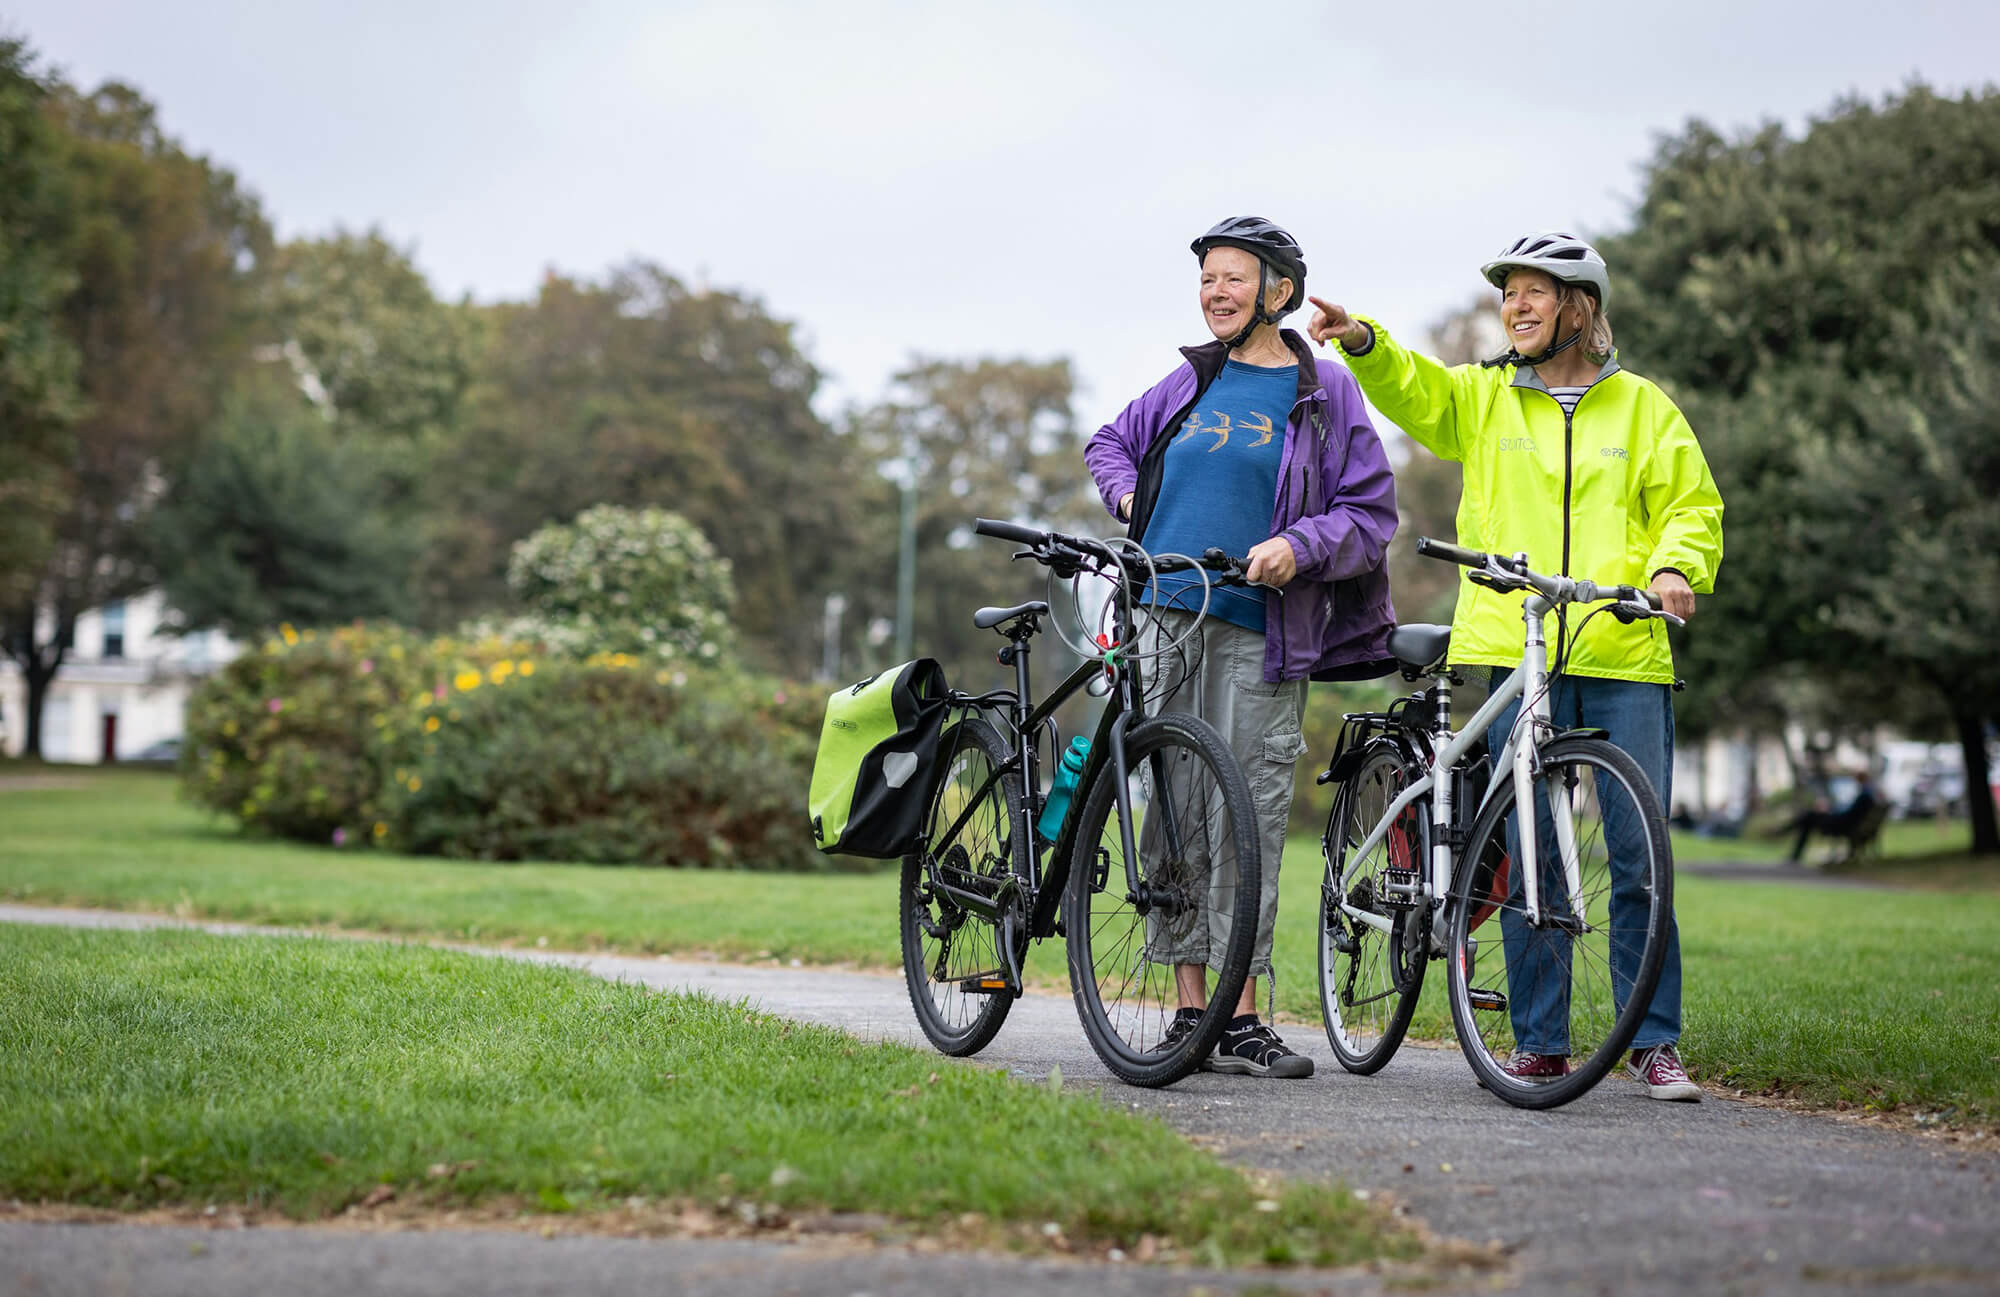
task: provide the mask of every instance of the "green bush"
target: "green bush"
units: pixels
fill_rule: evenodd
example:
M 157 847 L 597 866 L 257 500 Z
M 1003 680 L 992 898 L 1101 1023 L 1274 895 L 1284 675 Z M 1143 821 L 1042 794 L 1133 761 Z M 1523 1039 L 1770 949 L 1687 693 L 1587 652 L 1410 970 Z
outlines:
M 575 644 L 584 652 L 621 652 L 711 664 L 724 661 L 735 636 L 728 617 L 735 596 L 730 564 L 699 529 L 680 514 L 653 508 L 635 510 L 602 504 L 582 512 L 569 524 L 548 524 L 514 545 L 507 572 L 508 588 L 528 612 L 526 623 L 551 644 Z
M 396 628 L 356 626 L 325 632 L 284 630 L 213 678 L 191 702 L 182 778 L 192 800 L 237 817 L 246 827 L 308 841 L 353 846 L 371 843 L 415 852 L 494 860 L 536 859 L 740 868 L 822 869 L 842 864 L 812 849 L 802 809 L 819 724 L 819 701 L 781 683 L 723 670 L 668 666 L 619 652 L 570 661 L 502 640 L 424 640 Z
M 615 653 L 576 663 L 550 661 L 537 673 L 458 691 L 431 713 L 440 723 L 433 732 L 404 736 L 396 751 L 386 815 L 389 844 L 413 852 L 493 860 L 542 859 L 753 869 L 816 869 L 837 864 L 814 850 L 804 828 L 803 802 L 813 751 L 812 711 L 782 686 L 718 672 L 664 667 Z
M 198 690 L 189 705 L 182 766 L 184 786 L 193 801 L 237 817 L 245 826 L 309 841 L 344 840 L 378 819 L 385 777 L 381 764 L 384 733 L 413 726 L 438 680 L 431 645 L 399 628 L 354 626 L 328 632 L 296 631 L 288 625 L 259 649 L 240 656 Z

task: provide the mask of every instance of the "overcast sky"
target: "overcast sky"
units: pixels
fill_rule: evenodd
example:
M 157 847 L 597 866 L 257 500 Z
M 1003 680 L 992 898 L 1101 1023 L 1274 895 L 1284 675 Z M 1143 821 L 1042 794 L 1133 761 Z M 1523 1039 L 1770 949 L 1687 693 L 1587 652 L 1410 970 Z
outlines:
M 527 298 L 547 267 L 590 277 L 631 256 L 654 260 L 687 279 L 746 290 L 791 321 L 828 380 L 820 408 L 876 398 L 910 355 L 1072 357 L 1079 377 L 1078 421 L 1093 428 L 1173 366 L 1176 345 L 1203 340 L 1189 240 L 1226 214 L 1259 213 L 1290 227 L 1307 251 L 1311 287 L 1412 333 L 1478 293 L 1477 264 L 1525 229 L 1566 227 L 1597 235 L 1624 226 L 1656 139 L 1696 116 L 1733 132 L 1775 118 L 1797 129 L 1846 93 L 1876 99 L 1916 78 L 1956 93 L 2000 76 L 2000 3 L 1686 1 L 1657 5 L 1045 3 L 831 3 L 443 2 L 0 0 L 0 25 L 86 87 L 115 76 L 140 86 L 182 143 L 231 167 L 262 199 L 282 238 L 375 227 L 413 254 L 441 296 Z

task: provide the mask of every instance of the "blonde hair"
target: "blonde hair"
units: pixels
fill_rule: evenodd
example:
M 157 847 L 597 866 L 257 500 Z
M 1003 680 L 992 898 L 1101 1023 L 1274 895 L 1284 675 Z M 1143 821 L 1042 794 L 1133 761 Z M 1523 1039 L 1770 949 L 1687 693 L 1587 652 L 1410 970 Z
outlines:
M 1582 317 L 1578 327 L 1583 339 L 1581 346 L 1586 358 L 1601 365 L 1610 359 L 1614 350 L 1612 327 L 1595 294 L 1574 285 L 1560 284 L 1559 289 L 1564 299 L 1564 306 L 1572 298 L 1581 303 Z

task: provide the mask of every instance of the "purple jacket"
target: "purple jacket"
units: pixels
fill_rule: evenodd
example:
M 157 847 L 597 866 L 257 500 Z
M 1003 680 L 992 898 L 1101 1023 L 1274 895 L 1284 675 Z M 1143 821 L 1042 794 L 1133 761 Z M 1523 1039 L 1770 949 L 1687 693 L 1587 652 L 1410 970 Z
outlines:
M 1297 576 L 1281 591 L 1267 592 L 1266 681 L 1370 679 L 1393 668 L 1386 641 L 1395 621 L 1387 573 L 1387 548 L 1399 521 L 1392 472 L 1354 380 L 1344 366 L 1315 357 L 1301 336 L 1287 329 L 1281 335 L 1300 360 L 1298 396 L 1286 429 L 1270 533 L 1287 537 L 1297 557 Z M 1135 492 L 1129 534 L 1142 536 L 1159 492 L 1169 431 L 1180 426 L 1200 395 L 1221 372 L 1227 355 L 1223 342 L 1181 349 L 1187 361 L 1088 439 L 1084 457 L 1105 505 L 1114 515 L 1125 492 Z

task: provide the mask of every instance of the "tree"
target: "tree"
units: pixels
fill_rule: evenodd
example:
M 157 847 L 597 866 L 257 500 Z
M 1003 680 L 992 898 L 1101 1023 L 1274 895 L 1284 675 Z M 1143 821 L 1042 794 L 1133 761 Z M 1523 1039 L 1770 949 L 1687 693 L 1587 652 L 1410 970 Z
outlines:
M 233 376 L 249 362 L 251 286 L 269 254 L 270 233 L 254 198 L 239 190 L 233 174 L 185 151 L 160 131 L 152 106 L 130 87 L 109 82 L 89 96 L 56 84 L 49 104 L 72 208 L 58 255 L 75 277 L 61 304 L 61 328 L 77 352 L 83 409 L 65 471 L 66 509 L 55 525 L 53 545 L 27 590 L 0 609 L 0 644 L 21 667 L 27 688 L 26 752 L 39 756 L 42 701 L 72 642 L 76 620 L 84 610 L 139 593 L 157 576 L 142 540 L 144 519 L 159 494 L 162 461 L 182 450 L 209 419 Z
M 283 353 L 307 394 L 329 411 L 342 430 L 410 443 L 453 426 L 470 380 L 475 351 L 474 326 L 467 311 L 440 303 L 408 255 L 373 230 L 362 236 L 342 231 L 327 239 L 292 241 L 278 250 L 270 288 L 275 326 L 284 339 Z
M 583 511 L 572 523 L 545 526 L 514 546 L 508 569 L 508 585 L 538 625 L 514 630 L 587 652 L 662 655 L 708 663 L 720 659 L 734 642 L 728 614 L 734 601 L 730 565 L 688 520 L 669 511 L 601 506 Z
M 1729 511 L 1724 581 L 1689 649 L 1743 698 L 1765 673 L 1796 668 L 1824 681 L 1876 681 L 1837 699 L 1850 719 L 1909 721 L 1908 692 L 1879 688 L 1882 681 L 1928 683 L 1951 720 L 1966 755 L 1976 853 L 2000 853 L 2000 830 L 1984 788 L 1984 733 L 2000 712 L 2000 574 L 1994 571 L 2000 462 L 1994 451 L 2000 396 L 1992 376 L 2000 346 L 1992 302 L 2000 281 L 2000 92 L 1945 99 L 1918 85 L 1877 107 L 1850 99 L 1794 140 L 1774 124 L 1732 142 L 1699 121 L 1659 146 L 1632 232 L 1604 245 L 1616 275 L 1620 343 L 1674 394 L 1701 433 Z
M 276 390 L 269 380 L 239 390 L 175 477 L 175 488 L 151 513 L 144 531 L 179 631 L 215 626 L 242 640 L 286 622 L 322 626 L 364 617 L 396 617 L 407 613 L 405 576 L 416 552 L 414 538 L 385 514 L 380 466 L 367 444 L 339 437 L 329 421 L 288 388 Z
M 79 410 L 75 349 L 59 328 L 58 309 L 74 281 L 59 253 L 59 233 L 66 218 L 67 197 L 56 138 L 45 113 L 50 87 L 36 74 L 32 56 L 20 41 L 0 39 L 0 608 L 28 597 L 34 573 L 49 555 L 64 501 L 64 469 L 71 449 L 70 426 Z
M 458 429 L 439 449 L 429 473 L 435 526 L 420 573 L 427 619 L 440 625 L 502 604 L 508 547 L 535 528 L 600 503 L 671 508 L 696 525 L 731 563 L 738 587 L 737 626 L 759 664 L 802 675 L 818 659 L 821 604 L 853 557 L 868 474 L 851 441 L 834 432 L 811 408 L 819 374 L 797 348 L 789 324 L 771 317 L 755 300 L 723 290 L 693 291 L 657 266 L 634 264 L 595 284 L 549 275 L 535 301 L 484 311 L 486 342 Z
M 991 671 L 990 635 L 971 626 L 971 613 L 979 603 L 1013 604 L 1042 594 L 1042 571 L 1008 563 L 1009 548 L 971 533 L 973 519 L 984 515 L 1092 535 L 1116 530 L 1098 500 L 1082 458 L 1082 441 L 1072 414 L 1073 379 L 1067 361 L 917 359 L 896 377 L 892 399 L 854 416 L 854 434 L 864 458 L 892 473 L 915 472 L 915 642 L 920 653 L 942 659 L 949 672 L 974 679 Z M 895 512 L 878 506 L 868 533 L 869 568 L 851 588 L 856 628 L 895 616 L 896 573 Z

